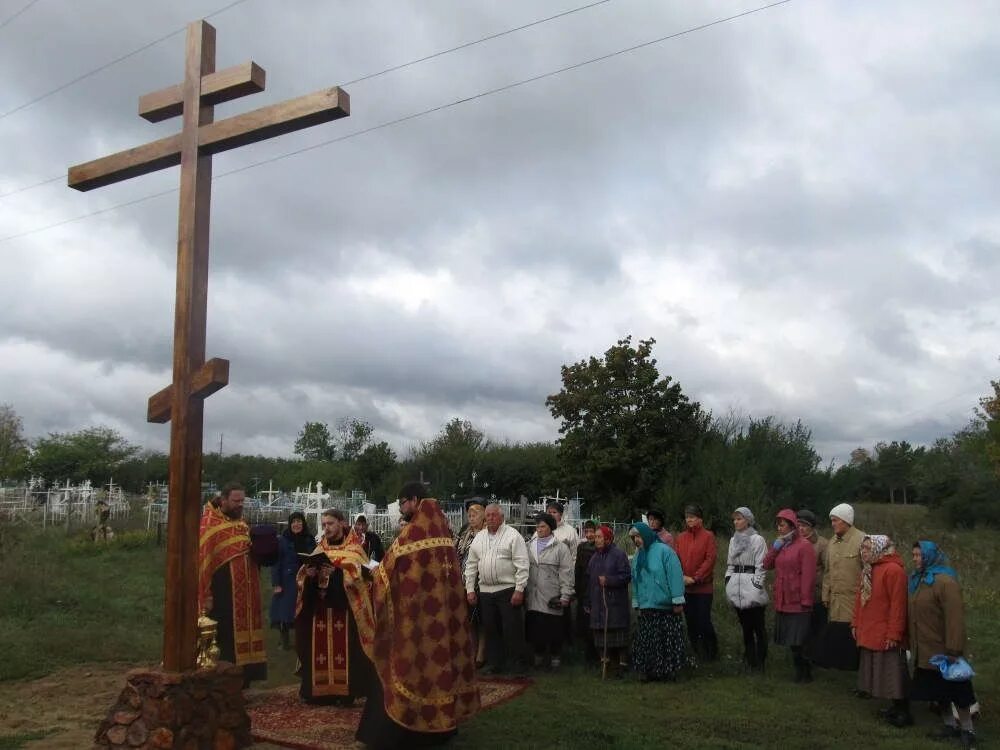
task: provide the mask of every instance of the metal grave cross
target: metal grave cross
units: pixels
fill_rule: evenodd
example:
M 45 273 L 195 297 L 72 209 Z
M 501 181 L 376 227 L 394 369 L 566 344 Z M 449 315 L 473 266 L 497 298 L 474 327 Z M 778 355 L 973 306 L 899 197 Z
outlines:
M 198 566 L 204 399 L 228 383 L 229 361 L 217 358 L 205 361 L 206 324 L 212 155 L 349 115 L 349 97 L 338 86 L 214 122 L 214 105 L 264 90 L 265 71 L 252 62 L 215 72 L 215 28 L 202 20 L 187 26 L 184 82 L 140 97 L 138 114 L 153 123 L 180 115 L 183 125 L 178 134 L 69 168 L 67 185 L 83 192 L 172 166 L 181 165 L 173 365 L 173 382 L 149 399 L 147 419 L 151 422 L 171 421 L 167 560 L 163 652 L 163 668 L 175 672 L 194 669 L 196 661 Z

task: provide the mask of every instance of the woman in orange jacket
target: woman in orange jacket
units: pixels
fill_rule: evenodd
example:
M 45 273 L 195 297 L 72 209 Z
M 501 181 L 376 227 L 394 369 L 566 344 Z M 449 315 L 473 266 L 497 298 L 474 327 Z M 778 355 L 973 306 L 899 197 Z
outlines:
M 860 652 L 858 690 L 892 701 L 891 706 L 879 712 L 881 717 L 896 727 L 911 726 L 913 722 L 907 698 L 909 681 L 905 654 L 907 626 L 907 576 L 901 559 L 889 537 L 884 535 L 866 535 L 862 540 L 860 551 L 862 566 L 861 581 L 855 600 L 851 631 Z

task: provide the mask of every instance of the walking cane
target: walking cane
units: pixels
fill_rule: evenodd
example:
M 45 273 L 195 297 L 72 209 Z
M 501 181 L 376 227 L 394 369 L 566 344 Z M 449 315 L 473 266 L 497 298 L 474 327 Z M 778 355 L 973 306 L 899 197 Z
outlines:
M 608 656 L 607 634 L 608 630 L 608 610 L 606 592 L 606 587 L 601 587 L 604 610 L 604 625 L 603 632 L 604 636 L 602 664 L 602 680 L 606 679 L 608 663 L 609 663 Z

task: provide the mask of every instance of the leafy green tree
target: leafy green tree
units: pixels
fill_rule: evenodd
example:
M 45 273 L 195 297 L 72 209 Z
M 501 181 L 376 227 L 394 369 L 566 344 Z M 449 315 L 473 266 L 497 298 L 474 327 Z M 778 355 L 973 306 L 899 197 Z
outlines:
M 126 461 L 138 452 L 138 447 L 130 444 L 116 430 L 106 427 L 98 426 L 71 433 L 53 433 L 35 442 L 28 464 L 30 472 L 51 482 L 63 480 L 78 481 L 88 479 L 96 485 L 103 484 L 113 477 Z
M 358 458 L 371 442 L 374 434 L 374 428 L 368 421 L 350 417 L 338 421 L 338 431 L 341 457 L 345 460 L 352 461 Z
M 517 499 L 522 493 L 531 499 L 555 490 L 558 485 L 553 477 L 557 468 L 557 449 L 553 443 L 507 443 L 491 445 L 481 452 L 478 462 L 478 489 L 486 487 L 485 492 L 504 498 Z
M 978 412 L 977 416 L 984 424 L 988 438 L 986 445 L 986 453 L 998 477 L 1000 477 L 1000 381 L 996 380 L 990 382 L 993 393 L 980 399 Z
M 566 477 L 577 480 L 578 486 L 596 507 L 634 517 L 637 511 L 651 506 L 668 475 L 688 469 L 692 453 L 707 428 L 709 419 L 696 402 L 690 402 L 668 375 L 661 378 L 651 351 L 655 339 L 642 340 L 634 347 L 630 335 L 607 350 L 602 358 L 594 357 L 561 368 L 562 389 L 545 400 L 553 416 L 560 421 L 559 460 Z
M 166 483 L 168 479 L 169 460 L 167 454 L 159 451 L 144 450 L 122 462 L 117 469 L 114 477 L 115 481 L 127 490 L 141 494 L 145 493 L 149 483 Z
M 0 404 L 0 481 L 8 479 L 22 477 L 25 473 L 29 452 L 29 446 L 23 431 L 23 421 L 10 404 Z
M 294 453 L 307 461 L 332 461 L 335 457 L 336 448 L 328 427 L 326 423 L 307 421 L 300 432 L 294 445 Z
M 915 461 L 917 457 L 911 445 L 906 441 L 894 441 L 890 443 L 880 442 L 875 445 L 876 471 L 881 483 L 887 490 L 890 504 L 896 502 L 896 490 L 902 490 L 902 501 L 904 505 L 908 503 L 907 489 L 912 483 L 911 477 Z
M 370 494 L 374 492 L 374 488 L 382 483 L 394 469 L 396 465 L 396 454 L 386 441 L 380 441 L 365 448 L 356 459 L 356 474 Z
M 465 494 L 465 486 L 470 486 L 472 471 L 479 471 L 479 463 L 484 451 L 490 447 L 484 433 L 467 420 L 456 417 L 445 424 L 436 437 L 417 448 L 408 462 L 411 472 L 415 475 L 421 472 L 431 484 L 432 492 L 440 498 L 448 498 L 453 494 Z

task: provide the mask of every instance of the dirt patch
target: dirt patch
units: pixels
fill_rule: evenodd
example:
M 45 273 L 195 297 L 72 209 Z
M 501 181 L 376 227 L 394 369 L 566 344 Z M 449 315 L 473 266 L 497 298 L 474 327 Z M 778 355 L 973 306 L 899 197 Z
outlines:
M 33 681 L 0 682 L 0 737 L 43 731 L 52 732 L 47 737 L 23 743 L 24 750 L 79 750 L 92 747 L 95 731 L 125 685 L 125 673 L 141 664 L 94 664 L 63 669 Z M 268 750 L 277 746 L 257 742 L 254 750 Z
M 55 750 L 78 750 L 90 747 L 97 727 L 123 687 L 125 673 L 136 665 L 114 664 L 101 664 L 67 668 L 35 680 L 0 683 L 0 736 L 21 734 L 36 731 L 51 731 L 50 736 L 23 744 L 25 748 L 43 748 Z

